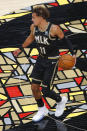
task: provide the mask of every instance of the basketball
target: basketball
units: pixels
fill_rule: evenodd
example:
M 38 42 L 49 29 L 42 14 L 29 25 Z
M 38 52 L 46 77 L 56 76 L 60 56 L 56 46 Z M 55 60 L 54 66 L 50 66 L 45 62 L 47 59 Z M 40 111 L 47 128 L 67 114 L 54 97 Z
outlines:
M 72 69 L 75 64 L 75 58 L 74 58 L 70 55 L 68 54 L 64 54 L 66 55 L 62 55 L 59 59 L 58 64 L 58 66 L 64 69 L 65 70 L 67 70 Z

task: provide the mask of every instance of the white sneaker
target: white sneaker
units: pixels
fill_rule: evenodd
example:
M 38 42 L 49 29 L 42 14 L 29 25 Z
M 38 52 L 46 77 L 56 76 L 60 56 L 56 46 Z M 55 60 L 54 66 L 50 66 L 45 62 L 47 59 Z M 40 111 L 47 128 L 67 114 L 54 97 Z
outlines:
M 45 115 L 46 116 L 48 113 L 48 109 L 44 106 L 42 107 L 38 107 L 38 111 L 34 117 L 33 116 L 32 121 L 37 122 L 43 119 Z
M 56 109 L 55 116 L 58 117 L 62 115 L 64 111 L 65 105 L 66 104 L 68 99 L 64 96 L 63 95 L 61 102 L 57 103 Z

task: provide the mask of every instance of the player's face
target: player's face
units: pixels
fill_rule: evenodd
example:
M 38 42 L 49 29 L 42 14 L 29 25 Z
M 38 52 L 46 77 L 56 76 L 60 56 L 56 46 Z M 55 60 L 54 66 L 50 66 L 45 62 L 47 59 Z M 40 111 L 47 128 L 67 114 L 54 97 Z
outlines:
M 41 21 L 41 17 L 36 15 L 36 13 L 32 13 L 32 21 L 35 26 L 38 26 L 39 25 Z

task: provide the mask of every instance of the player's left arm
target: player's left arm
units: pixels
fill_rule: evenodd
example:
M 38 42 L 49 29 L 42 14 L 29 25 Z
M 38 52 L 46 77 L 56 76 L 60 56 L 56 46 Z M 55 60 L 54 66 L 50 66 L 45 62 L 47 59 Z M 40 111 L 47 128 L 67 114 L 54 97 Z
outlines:
M 52 30 L 52 35 L 55 36 L 56 36 L 60 39 L 65 43 L 67 44 L 72 55 L 72 56 L 76 58 L 76 56 L 73 49 L 73 46 L 70 40 L 66 37 L 65 37 L 63 32 L 59 26 L 57 25 L 53 25 Z

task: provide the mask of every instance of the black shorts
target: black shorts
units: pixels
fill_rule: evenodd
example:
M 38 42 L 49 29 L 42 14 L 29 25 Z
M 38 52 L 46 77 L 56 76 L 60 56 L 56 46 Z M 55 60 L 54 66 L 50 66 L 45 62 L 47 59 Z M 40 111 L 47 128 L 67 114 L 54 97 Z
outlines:
M 32 71 L 32 72 L 30 76 L 32 79 L 32 83 L 37 84 L 41 84 L 41 82 L 43 86 L 46 87 L 50 87 L 50 86 L 53 82 L 54 77 L 58 70 L 58 58 L 54 59 L 43 58 L 42 56 L 38 56 L 37 60 Z

